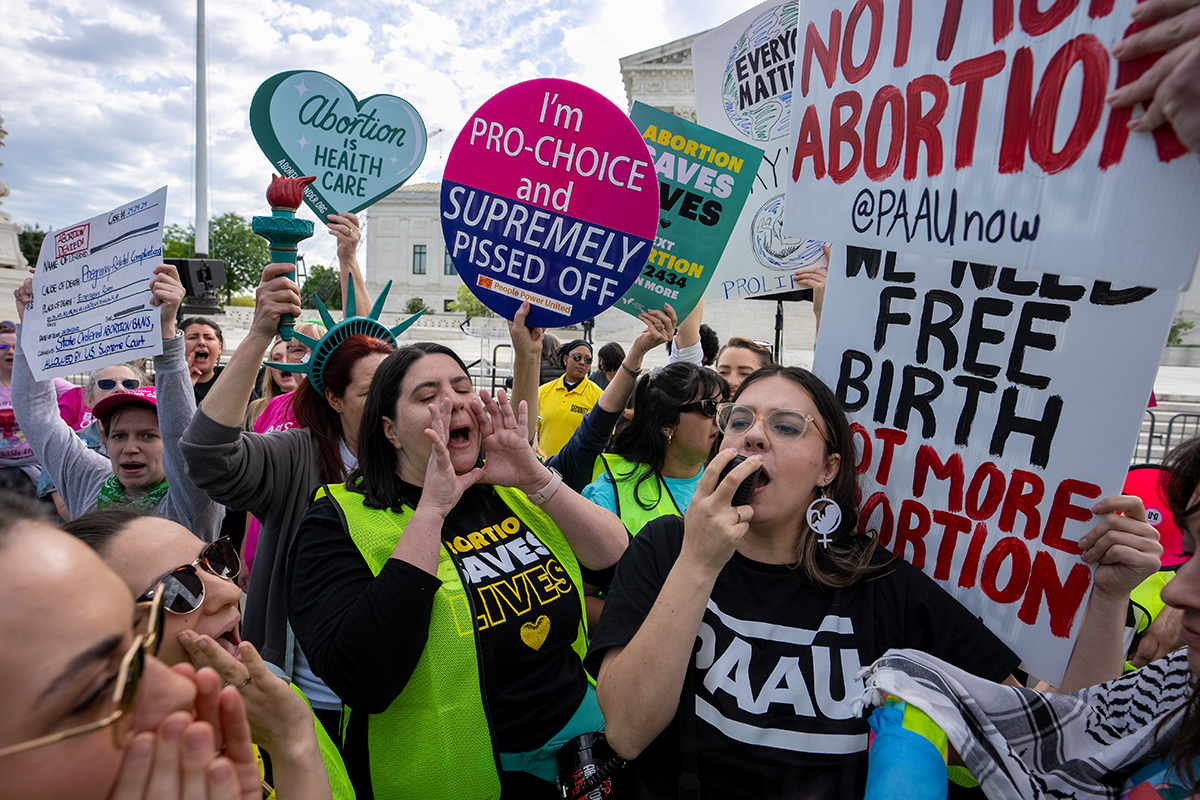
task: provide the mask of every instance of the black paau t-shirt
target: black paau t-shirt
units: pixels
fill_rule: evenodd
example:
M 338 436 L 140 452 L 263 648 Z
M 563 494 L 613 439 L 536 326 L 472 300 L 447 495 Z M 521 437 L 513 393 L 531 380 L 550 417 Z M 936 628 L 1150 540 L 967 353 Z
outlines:
M 1020 660 L 985 626 L 919 570 L 900 560 L 843 590 L 824 590 L 787 566 L 756 563 L 736 553 L 717 579 L 699 629 L 695 687 L 697 762 L 703 796 L 771 800 L 776 798 L 837 799 L 863 797 L 867 766 L 868 722 L 852 713 L 849 704 L 864 688 L 854 675 L 890 648 L 911 647 L 928 652 L 982 677 L 1001 681 L 1015 669 Z M 652 521 L 631 543 L 620 563 L 586 663 L 595 674 L 607 648 L 629 644 L 647 615 L 682 547 L 683 519 L 666 517 Z M 630 767 L 630 797 L 676 798 L 680 761 L 679 714 Z M 881 550 L 880 563 L 891 556 Z
M 479 644 L 484 659 L 485 693 L 500 752 L 521 752 L 541 746 L 571 718 L 586 690 L 587 678 L 571 646 L 578 634 L 582 609 L 577 590 L 559 560 L 518 515 L 507 506 L 489 485 L 469 488 L 443 525 L 443 540 L 459 565 L 464 581 L 472 592 Z

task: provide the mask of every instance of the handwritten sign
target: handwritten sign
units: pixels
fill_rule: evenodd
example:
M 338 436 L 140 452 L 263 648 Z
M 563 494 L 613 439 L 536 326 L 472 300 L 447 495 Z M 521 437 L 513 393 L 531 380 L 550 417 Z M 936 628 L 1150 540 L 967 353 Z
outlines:
M 531 302 L 529 326 L 558 327 L 596 316 L 623 296 L 640 274 L 653 245 L 658 221 L 659 192 L 651 157 L 636 127 L 619 108 L 595 91 L 571 81 L 540 78 L 507 88 L 485 102 L 462 130 L 447 160 L 441 192 L 442 225 L 447 247 L 457 271 L 472 293 L 496 313 L 510 319 L 524 300 Z
M 150 282 L 155 268 L 162 262 L 162 243 L 167 187 L 163 187 L 152 194 L 81 223 L 47 235 L 42 244 L 33 280 L 34 302 L 26 308 L 22 333 L 22 349 L 37 381 L 60 377 L 162 353 L 159 309 L 151 304 Z
M 842 398 L 853 425 L 862 498 L 859 528 L 933 577 L 1020 655 L 1032 673 L 1057 686 L 1068 660 L 1091 586 L 1091 569 L 1079 559 L 1078 540 L 1095 524 L 1090 508 L 1101 498 L 1120 493 L 1179 293 L 964 262 L 840 246 L 835 247 L 814 370 Z
M 1108 91 L 1133 81 L 1149 64 L 1117 64 L 1108 51 L 1125 34 L 1135 0 L 1064 0 L 1050 4 L 1026 0 L 979 4 L 939 0 L 836 0 L 800 4 L 796 53 L 785 232 L 793 236 L 810 229 L 838 242 L 1025 268 L 1051 264 L 1069 274 L 1120 283 L 1133 273 L 1143 285 L 1183 289 L 1190 279 L 1200 247 L 1195 211 L 1200 205 L 1200 165 L 1165 127 L 1150 136 L 1129 133 L 1130 110 L 1111 110 L 1103 101 Z
M 794 290 L 791 274 L 802 267 L 818 265 L 823 257 L 817 229 L 798 238 L 784 232 L 784 194 L 787 183 L 788 149 L 792 96 L 792 76 L 797 38 L 795 2 L 769 1 L 746 12 L 695 41 L 692 47 L 698 123 L 765 150 L 749 195 L 742 208 L 732 237 L 718 265 L 718 277 L 709 284 L 706 298 L 731 299 L 771 295 Z
M 275 75 L 264 82 L 256 92 L 250 107 L 250 127 L 259 145 L 276 170 L 286 177 L 317 176 L 317 180 L 305 189 L 304 201 L 322 222 L 332 213 L 361 211 L 394 191 L 416 171 L 425 156 L 427 138 L 424 123 L 412 105 L 398 97 L 381 93 L 358 101 L 352 92 L 336 79 L 316 71 L 291 71 Z
M 704 295 L 754 181 L 763 152 L 741 140 L 726 136 L 637 101 L 630 115 L 650 150 L 659 182 L 660 217 L 659 232 L 644 269 L 617 307 L 635 316 L 645 310 L 661 308 L 666 300 L 683 320 Z

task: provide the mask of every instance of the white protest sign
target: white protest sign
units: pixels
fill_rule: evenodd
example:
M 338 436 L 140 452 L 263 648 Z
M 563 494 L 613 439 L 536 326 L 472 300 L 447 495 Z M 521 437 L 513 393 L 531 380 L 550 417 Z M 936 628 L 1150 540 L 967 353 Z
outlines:
M 1081 561 L 1076 543 L 1094 524 L 1090 508 L 1101 498 L 1120 493 L 1179 295 L 1176 291 L 1147 289 L 838 245 L 834 250 L 814 370 L 844 401 L 853 426 L 862 499 L 859 531 L 876 531 L 881 543 L 928 573 L 1000 636 L 1022 659 L 1033 674 L 1057 686 L 1068 661 L 1091 584 L 1091 569 Z
M 47 235 L 41 248 L 33 281 L 34 302 L 25 310 L 21 346 L 37 381 L 61 377 L 139 358 L 159 355 L 162 351 L 159 308 L 151 305 L 150 279 L 162 259 L 162 242 L 167 186 L 147 196 L 80 223 Z
M 786 232 L 794 236 L 811 229 L 836 242 L 1033 269 L 1049 264 L 1067 274 L 1116 282 L 1181 289 L 1188 284 L 1200 250 L 1200 165 L 1166 126 L 1149 135 L 1128 132 L 1129 109 L 1111 110 L 1103 101 L 1109 91 L 1132 82 L 1148 65 L 1117 62 L 1108 51 L 1129 29 L 1134 0 L 1054 1 L 1018 0 L 965 4 L 960 0 L 833 0 L 800 4 L 792 116 Z
M 754 183 L 704 297 L 729 299 L 771 295 L 795 290 L 791 277 L 795 270 L 824 262 L 820 242 L 804 238 L 817 232 L 794 238 L 784 232 L 784 197 L 789 166 L 788 139 L 796 38 L 796 2 L 764 2 L 694 41 L 692 50 L 698 124 L 746 142 L 765 151 Z

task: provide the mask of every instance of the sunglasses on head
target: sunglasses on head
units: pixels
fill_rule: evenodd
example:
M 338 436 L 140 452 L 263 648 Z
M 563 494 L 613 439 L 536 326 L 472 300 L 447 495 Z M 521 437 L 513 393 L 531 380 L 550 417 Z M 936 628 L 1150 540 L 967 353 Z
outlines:
M 570 355 L 571 359 L 577 362 L 583 361 L 586 364 L 590 364 L 593 362 L 593 358 L 590 356 L 585 356 L 575 353 Z
M 116 388 L 118 382 L 114 379 L 97 379 L 97 387 L 104 391 L 108 391 Z M 131 391 L 140 387 L 140 382 L 136 379 L 122 379 L 119 384 L 125 389 Z
M 240 558 L 236 549 L 228 537 L 223 537 L 204 548 L 197 559 L 190 564 L 183 565 L 168 572 L 156 583 L 155 587 L 145 593 L 139 601 L 145 601 L 158 587 L 162 586 L 162 602 L 165 610 L 175 614 L 187 614 L 199 608 L 203 602 L 205 593 L 204 582 L 195 567 L 199 566 L 217 577 L 235 580 L 240 572 Z
M 718 410 L 718 406 L 721 401 L 720 398 L 706 398 L 698 401 L 682 405 L 679 408 L 680 413 L 698 411 L 705 416 L 711 418 L 716 417 Z
M 79 736 L 112 726 L 114 743 L 118 749 L 125 749 L 134 735 L 136 718 L 133 708 L 141 678 L 145 670 L 146 657 L 157 653 L 164 612 L 162 587 L 158 586 L 149 593 L 151 599 L 137 604 L 138 612 L 147 611 L 146 633 L 136 635 L 119 663 L 110 703 L 100 709 L 112 708 L 111 712 L 94 721 L 0 749 L 0 757 L 16 754 Z

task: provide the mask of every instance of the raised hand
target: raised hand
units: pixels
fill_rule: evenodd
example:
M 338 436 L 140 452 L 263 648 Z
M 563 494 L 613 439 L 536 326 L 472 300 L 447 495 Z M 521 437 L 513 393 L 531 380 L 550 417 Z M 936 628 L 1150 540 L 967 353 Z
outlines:
M 457 504 L 465 490 L 481 479 L 483 471 L 477 466 L 461 476 L 456 474 L 448 448 L 453 401 L 450 397 L 443 397 L 440 401 L 429 405 L 431 423 L 425 432 L 433 444 L 427 464 L 418 508 L 433 511 L 444 518 Z M 477 416 L 484 412 L 473 402 L 470 410 Z
M 528 327 L 525 323 L 530 311 L 530 304 L 526 301 L 519 307 L 512 320 L 508 321 L 508 327 L 515 354 L 535 355 L 540 362 L 545 329 Z
M 278 330 L 280 317 L 284 314 L 292 314 L 295 318 L 301 314 L 299 286 L 287 275 L 294 272 L 296 265 L 281 263 L 271 263 L 264 269 L 259 285 L 256 290 L 256 305 L 251 327 L 252 331 L 272 339 Z
M 549 470 L 538 461 L 528 441 L 528 414 L 524 401 L 514 413 L 505 391 L 501 388 L 494 399 L 485 389 L 480 392 L 482 405 L 472 407 L 480 426 L 487 458 L 483 471 L 482 481 L 491 484 L 518 488 L 527 493 L 538 492 L 550 479 Z
M 151 306 L 160 306 L 160 330 L 164 339 L 174 338 L 176 331 L 175 320 L 186 293 L 175 266 L 160 264 L 154 269 L 154 277 L 150 280 Z
M 1101 516 L 1097 523 L 1079 542 L 1083 561 L 1097 564 L 1093 578 L 1094 591 L 1105 593 L 1115 598 L 1124 598 L 1143 581 L 1160 568 L 1162 551 L 1157 530 L 1146 521 L 1146 513 L 1141 499 L 1131 495 L 1117 495 L 1100 501 L 1092 509 L 1093 513 Z
M 732 470 L 723 480 L 719 480 L 721 472 L 737 455 L 736 449 L 728 448 L 718 453 L 711 461 L 697 485 L 695 494 L 685 514 L 685 531 L 680 560 L 686 560 L 707 571 L 718 572 L 724 567 L 747 532 L 754 512 L 750 506 L 732 506 L 731 501 L 739 484 L 763 464 L 761 456 L 752 456 Z

